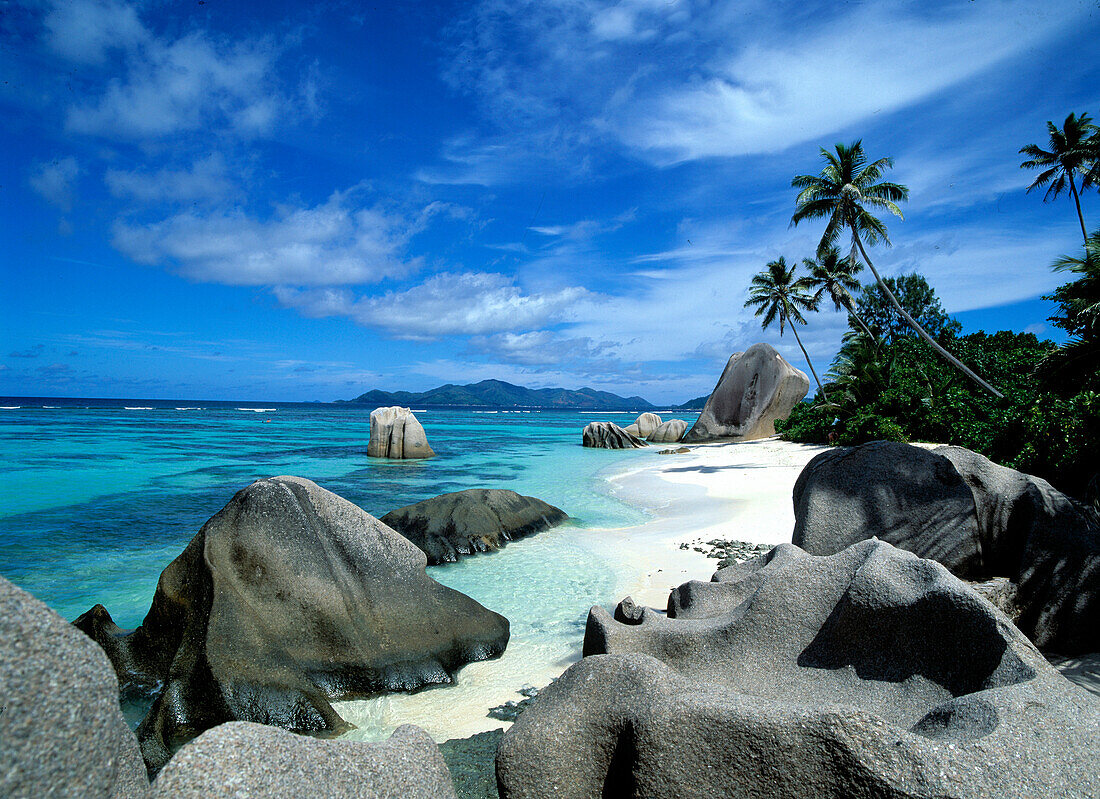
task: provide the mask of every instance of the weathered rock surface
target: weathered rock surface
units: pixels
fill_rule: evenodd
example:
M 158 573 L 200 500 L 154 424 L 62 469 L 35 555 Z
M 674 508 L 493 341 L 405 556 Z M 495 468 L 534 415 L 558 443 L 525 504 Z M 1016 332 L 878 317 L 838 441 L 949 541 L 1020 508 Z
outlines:
M 641 438 L 647 438 L 662 425 L 662 420 L 660 416 L 651 412 L 646 412 L 639 415 L 634 423 L 638 429 L 637 435 Z
M 100 605 L 74 622 L 106 650 L 122 683 L 165 686 L 137 731 L 146 762 L 153 771 L 168 761 L 172 749 L 196 734 L 228 720 L 254 721 L 303 732 L 347 729 L 330 701 L 450 682 L 454 671 L 469 662 L 500 656 L 508 641 L 508 621 L 465 595 L 437 583 L 425 574 L 426 557 L 412 543 L 350 502 L 296 476 L 259 480 L 241 491 L 207 523 L 162 574 L 151 607 L 141 627 L 131 633 L 119 629 Z
M 798 476 L 793 493 L 795 520 L 792 542 L 813 555 L 831 555 L 856 542 L 875 537 L 925 558 L 936 560 L 957 575 L 971 579 L 983 579 L 988 573 L 984 565 L 978 522 L 972 492 L 949 460 L 929 450 L 893 442 L 873 442 L 855 447 L 836 447 L 814 457 Z
M 1100 651 L 1100 521 L 1091 509 L 1056 490 L 1045 480 L 999 465 L 965 448 L 944 446 L 933 451 L 951 461 L 973 492 L 985 567 L 988 576 L 1008 576 L 1015 585 L 1013 603 L 1020 613 L 1015 622 L 1039 647 L 1068 655 Z
M 582 433 L 582 443 L 583 447 L 614 449 L 639 448 L 647 446 L 644 441 L 615 424 L 610 422 L 592 422 L 585 427 Z
M 514 491 L 498 489 L 471 489 L 442 495 L 392 511 L 381 517 L 381 521 L 406 537 L 425 553 L 430 565 L 457 561 L 460 556 L 498 550 L 508 541 L 550 528 L 567 520 L 565 512 L 536 498 L 521 495 Z
M 805 397 L 809 389 L 809 380 L 805 374 L 784 360 L 774 348 L 759 342 L 744 352 L 732 355 L 698 419 L 682 440 L 687 444 L 718 439 L 749 440 L 764 438 L 775 434 L 774 421 L 787 418 L 795 406 Z
M 630 424 L 622 429 L 631 435 L 636 436 L 640 436 L 641 430 L 636 422 Z
M 183 747 L 158 776 L 153 787 L 153 799 L 217 799 L 246 796 L 255 799 L 281 799 L 285 797 L 309 797 L 319 799 L 406 799 L 411 796 L 433 799 L 455 799 L 451 777 L 435 742 L 421 729 L 411 725 L 400 726 L 386 742 L 374 743 L 340 740 L 321 740 L 258 724 L 235 721 L 214 727 Z
M 434 457 L 435 453 L 429 445 L 424 429 L 408 407 L 391 406 L 375 409 L 370 415 L 370 434 L 367 453 L 369 457 L 379 457 L 399 459 L 418 459 Z
M 946 565 L 954 574 L 974 581 L 1007 576 L 1013 584 L 1006 599 L 1019 613 L 1015 621 L 1037 646 L 1066 654 L 1100 651 L 1100 526 L 1091 510 L 1054 489 L 1044 480 L 998 465 L 983 456 L 959 447 L 937 447 L 934 451 L 893 442 L 874 442 L 856 447 L 832 449 L 813 458 L 800 475 L 794 488 L 795 527 L 792 541 L 813 554 L 830 555 L 859 540 L 875 537 Z
M 647 436 L 647 440 L 652 443 L 675 443 L 680 441 L 686 433 L 687 429 L 687 424 L 684 420 L 673 419 L 664 422 L 657 427 L 652 433 Z
M 721 570 L 713 583 L 687 583 L 672 593 L 668 618 L 648 609 L 612 614 L 593 608 L 585 639 L 585 658 L 543 691 L 502 739 L 497 760 L 498 779 L 504 799 L 553 795 L 566 798 L 705 796 L 800 797 L 882 797 L 1095 796 L 1100 789 L 1095 753 L 1100 750 L 1100 702 L 1064 679 L 1005 617 L 941 566 L 877 541 L 864 541 L 830 557 L 814 557 L 791 545 L 782 545 L 763 557 Z
M 146 796 L 149 786 L 136 739 L 125 722 L 119 707 L 118 683 L 111 665 L 101 650 L 46 605 L 0 577 L 0 796 L 33 799 L 48 797 L 80 799 L 135 799 Z

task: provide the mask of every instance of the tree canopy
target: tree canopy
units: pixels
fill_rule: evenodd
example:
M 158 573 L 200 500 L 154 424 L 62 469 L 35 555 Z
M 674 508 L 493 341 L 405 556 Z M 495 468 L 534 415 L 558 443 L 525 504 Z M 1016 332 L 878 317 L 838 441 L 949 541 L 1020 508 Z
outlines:
M 933 289 L 922 275 L 915 273 L 895 278 L 885 278 L 884 281 L 902 306 L 930 336 L 941 342 L 954 337 L 961 331 L 961 325 L 947 314 Z M 857 303 L 857 313 L 876 335 L 891 342 L 900 336 L 912 335 L 912 330 L 883 292 L 877 283 L 870 283 L 864 286 Z

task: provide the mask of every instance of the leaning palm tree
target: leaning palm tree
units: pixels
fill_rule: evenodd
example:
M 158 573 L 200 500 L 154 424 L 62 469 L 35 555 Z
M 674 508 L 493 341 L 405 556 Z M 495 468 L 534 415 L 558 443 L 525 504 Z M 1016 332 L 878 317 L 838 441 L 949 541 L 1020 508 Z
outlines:
M 756 308 L 755 317 L 763 315 L 762 328 L 766 329 L 778 318 L 781 337 L 788 323 L 823 396 L 827 400 L 827 395 L 797 331 L 797 324 L 806 325 L 802 310 L 815 311 L 818 304 L 811 293 L 812 288 L 808 277 L 795 277 L 796 265 L 789 266 L 781 255 L 777 260 L 768 263 L 765 270 L 752 278 L 749 298 L 743 306 Z
M 1042 170 L 1026 191 L 1047 186 L 1044 202 L 1053 199 L 1060 195 L 1068 185 L 1075 203 L 1083 237 L 1087 244 L 1088 238 L 1075 177 L 1079 175 L 1084 189 L 1095 179 L 1095 166 L 1097 129 L 1086 112 L 1078 116 L 1070 112 L 1060 129 L 1048 120 L 1049 150 L 1045 150 L 1034 144 L 1027 145 L 1018 151 L 1022 154 L 1029 155 L 1029 159 L 1021 163 L 1021 168 Z
M 860 290 L 860 284 L 856 277 L 862 266 L 852 258 L 843 258 L 836 247 L 828 247 L 817 259 L 803 258 L 803 266 L 810 271 L 810 287 L 815 290 L 813 297 L 815 303 L 819 303 L 826 295 L 831 300 L 836 311 L 847 313 L 873 342 L 876 338 L 868 326 L 857 313 L 852 293 Z
M 884 157 L 868 164 L 861 141 L 857 140 L 850 147 L 838 142 L 833 153 L 821 147 L 821 153 L 826 163 L 819 175 L 799 175 L 792 180 L 792 186 L 801 190 L 797 198 L 797 206 L 791 222 L 793 226 L 806 219 L 827 218 L 827 225 L 818 248 L 819 257 L 847 231 L 851 236 L 853 251 L 857 250 L 875 278 L 880 288 L 899 314 L 916 333 L 954 366 L 998 398 L 1004 396 L 962 363 L 931 337 L 902 306 L 876 270 L 865 250 L 863 240 L 872 245 L 880 241 L 890 245 L 885 224 L 868 211 L 868 207 L 887 211 L 903 219 L 903 215 L 896 203 L 908 198 L 908 189 L 898 184 L 881 180 L 883 173 L 893 165 L 892 159 Z

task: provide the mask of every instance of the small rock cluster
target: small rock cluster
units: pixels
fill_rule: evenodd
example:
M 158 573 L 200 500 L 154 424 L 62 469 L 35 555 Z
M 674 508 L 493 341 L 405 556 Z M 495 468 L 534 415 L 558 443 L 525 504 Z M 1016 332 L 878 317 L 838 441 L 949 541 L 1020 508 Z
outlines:
M 531 705 L 539 693 L 539 689 L 529 685 L 522 688 L 517 692 L 526 698 L 518 701 L 510 700 L 489 710 L 487 717 L 502 721 L 513 722 L 525 709 Z
M 679 548 L 683 550 L 691 549 L 705 555 L 709 558 L 719 559 L 718 569 L 720 570 L 732 564 L 744 562 L 768 553 L 773 549 L 775 545 L 767 544 L 755 544 L 751 542 L 736 540 L 713 539 L 706 542 L 704 547 L 700 538 L 698 541 L 681 543 Z

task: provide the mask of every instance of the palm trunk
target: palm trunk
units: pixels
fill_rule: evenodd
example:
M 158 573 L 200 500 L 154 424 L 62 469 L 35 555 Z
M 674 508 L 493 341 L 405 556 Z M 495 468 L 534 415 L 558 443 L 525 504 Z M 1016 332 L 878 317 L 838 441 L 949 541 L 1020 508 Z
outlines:
M 814 368 L 806 350 L 801 341 L 798 335 L 795 323 L 791 322 L 790 326 L 798 344 L 803 353 L 807 363 L 822 394 L 824 399 L 828 402 L 828 396 Z
M 866 335 L 870 338 L 872 342 L 877 342 L 877 337 L 872 332 L 867 325 L 856 312 L 850 298 L 846 304 L 848 313 L 857 323 Z
M 851 295 L 845 290 L 846 299 L 845 305 L 850 316 L 854 318 L 864 332 L 871 340 L 877 344 L 877 338 L 872 332 L 867 325 L 859 316 L 855 311 Z M 850 253 L 849 258 L 850 262 L 853 266 L 853 273 L 854 275 L 855 254 L 854 249 Z
M 1087 248 L 1088 242 L 1088 237 L 1084 221 L 1078 192 L 1075 185 L 1072 172 L 1069 175 L 1071 191 L 1075 201 L 1076 207 L 1083 236 Z
M 897 311 L 916 333 L 954 366 L 965 374 L 983 388 L 999 399 L 1003 399 L 1003 395 L 980 377 L 945 349 L 937 342 L 907 313 L 882 279 L 868 257 L 860 239 L 853 226 L 853 238 L 865 262 L 871 271 L 880 287 Z

